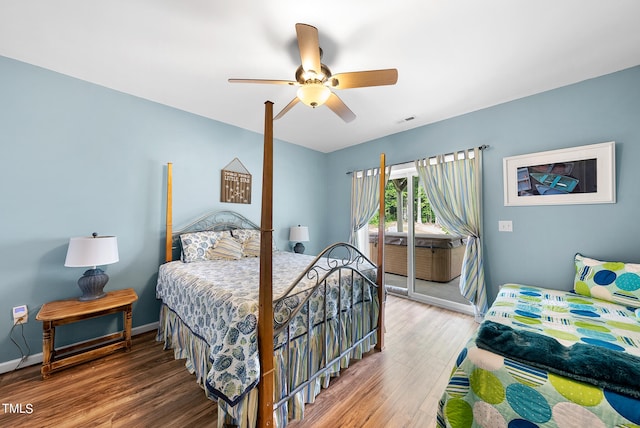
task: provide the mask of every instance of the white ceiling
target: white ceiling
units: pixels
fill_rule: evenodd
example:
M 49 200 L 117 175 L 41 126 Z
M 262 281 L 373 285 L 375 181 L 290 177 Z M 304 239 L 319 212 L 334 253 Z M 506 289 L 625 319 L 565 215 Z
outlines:
M 357 116 L 353 122 L 345 123 L 324 105 L 314 110 L 300 103 L 273 125 L 275 138 L 328 153 L 341 148 L 640 64 L 640 0 L 366 0 L 309 2 L 297 0 L 0 0 L 0 55 L 30 63 L 97 84 L 260 133 L 264 130 L 264 101 L 273 101 L 275 114 L 295 97 L 295 88 L 284 85 L 230 84 L 228 78 L 292 79 L 299 62 L 294 26 L 298 21 L 318 27 L 324 62 L 335 73 L 397 67 L 399 74 L 397 85 L 341 90 L 336 92 Z

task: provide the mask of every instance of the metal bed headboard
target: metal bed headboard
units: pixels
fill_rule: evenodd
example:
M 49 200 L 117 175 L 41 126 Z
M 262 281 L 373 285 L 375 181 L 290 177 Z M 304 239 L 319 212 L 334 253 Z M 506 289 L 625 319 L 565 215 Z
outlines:
M 203 231 L 219 231 L 241 229 L 252 229 L 259 230 L 260 227 L 237 212 L 227 210 L 225 211 L 213 211 L 205 214 L 188 224 L 172 232 L 171 237 L 171 247 L 172 255 L 171 260 L 180 260 L 181 244 L 180 235 L 187 233 Z

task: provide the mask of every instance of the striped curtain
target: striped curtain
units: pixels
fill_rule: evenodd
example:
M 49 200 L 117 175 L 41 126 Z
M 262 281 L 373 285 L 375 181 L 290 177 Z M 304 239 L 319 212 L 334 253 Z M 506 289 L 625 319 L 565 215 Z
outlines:
M 488 308 L 484 275 L 481 237 L 481 170 L 482 162 L 480 149 L 476 148 L 450 155 L 424 159 L 415 162 L 417 171 L 430 203 L 440 223 L 452 233 L 467 237 L 467 241 L 460 279 L 460 292 L 474 307 L 476 320 L 481 321 Z
M 380 168 L 366 170 L 353 172 L 352 177 L 351 204 L 351 226 L 349 242 L 357 248 L 360 248 L 367 243 L 358 243 L 358 231 L 362 228 L 368 225 L 369 220 L 375 215 L 379 206 L 379 180 Z

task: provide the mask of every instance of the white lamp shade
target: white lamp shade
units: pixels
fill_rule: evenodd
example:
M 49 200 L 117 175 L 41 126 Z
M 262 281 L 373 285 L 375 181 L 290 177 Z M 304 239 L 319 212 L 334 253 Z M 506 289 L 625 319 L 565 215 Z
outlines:
M 311 107 L 317 107 L 323 105 L 327 100 L 331 94 L 331 92 L 329 88 L 320 83 L 309 83 L 304 85 L 300 86 L 297 92 L 297 97 L 305 104 Z
M 88 237 L 74 237 L 70 238 L 69 244 L 64 266 L 69 267 L 77 267 L 100 266 L 115 263 L 119 261 L 117 242 L 116 236 L 98 236 L 96 237 L 90 236 Z
M 290 228 L 290 233 L 289 240 L 296 242 L 305 242 L 309 241 L 309 236 L 308 227 L 304 226 L 295 226 Z

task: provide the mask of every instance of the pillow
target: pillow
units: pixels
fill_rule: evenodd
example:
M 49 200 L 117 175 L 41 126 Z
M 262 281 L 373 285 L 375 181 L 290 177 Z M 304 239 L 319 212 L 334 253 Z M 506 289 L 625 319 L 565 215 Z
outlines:
M 260 238 L 260 230 L 254 229 L 234 229 L 232 232 L 232 236 L 238 240 L 243 244 L 250 239 L 255 237 Z
M 217 241 L 223 237 L 232 235 L 227 231 L 202 231 L 200 232 L 187 233 L 180 235 L 182 250 L 182 261 L 186 263 L 201 260 L 209 260 L 210 258 L 208 254 L 214 247 Z
M 211 252 L 211 259 L 215 259 L 236 260 L 242 258 L 242 245 L 239 241 L 234 238 L 230 236 L 222 237 L 217 243 Z
M 242 249 L 244 257 L 260 257 L 260 236 L 250 238 L 243 244 Z
M 576 254 L 575 259 L 576 274 L 574 284 L 574 291 L 579 294 L 613 302 L 632 307 L 640 308 L 640 264 L 601 261 L 585 257 L 580 254 Z
M 257 244 L 259 248 L 260 242 L 261 231 L 257 229 L 234 229 L 232 232 L 232 236 L 239 240 L 245 246 L 247 242 L 252 239 L 257 239 Z M 272 237 L 272 251 L 278 251 L 275 240 L 275 237 Z M 259 253 L 254 256 L 259 256 Z

